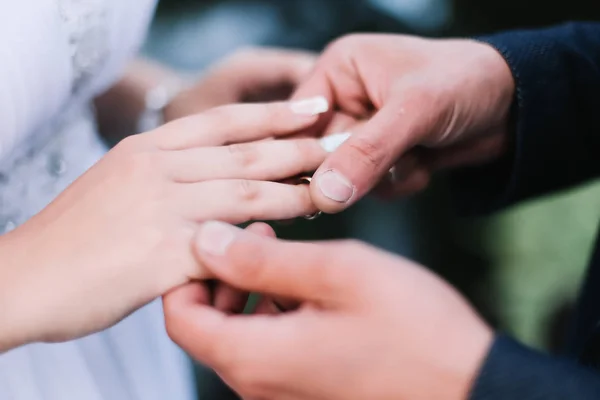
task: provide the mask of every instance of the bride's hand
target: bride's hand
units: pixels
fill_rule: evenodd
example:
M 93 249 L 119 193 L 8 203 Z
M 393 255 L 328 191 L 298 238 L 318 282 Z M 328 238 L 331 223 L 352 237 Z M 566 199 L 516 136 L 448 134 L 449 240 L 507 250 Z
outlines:
M 199 222 L 206 220 L 220 220 L 235 224 L 253 220 L 276 220 L 293 218 L 315 212 L 306 185 L 295 186 L 275 182 L 318 167 L 327 155 L 316 139 L 284 140 L 261 140 L 266 138 L 287 135 L 306 128 L 317 120 L 310 101 L 301 104 L 279 103 L 226 106 L 168 124 L 155 131 L 125 139 L 38 215 L 0 240 L 0 255 L 3 260 L 0 272 L 0 326 L 11 328 L 0 335 L 0 351 L 32 341 L 60 341 L 72 339 L 109 327 L 133 311 L 173 288 L 192 280 L 210 278 L 206 270 L 195 260 L 191 248 L 191 240 Z M 322 99 L 315 99 L 314 106 L 322 107 Z

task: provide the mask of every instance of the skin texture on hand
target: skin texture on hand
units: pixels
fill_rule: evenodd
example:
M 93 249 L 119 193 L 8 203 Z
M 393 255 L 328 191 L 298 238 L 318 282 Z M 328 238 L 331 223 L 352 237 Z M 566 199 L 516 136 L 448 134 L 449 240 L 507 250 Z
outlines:
M 60 341 L 72 339 L 109 327 L 138 308 L 188 280 L 212 278 L 194 256 L 190 244 L 199 223 L 215 219 L 236 223 L 249 221 L 295 218 L 315 211 L 306 186 L 288 185 L 276 182 L 317 167 L 327 155 L 316 139 L 265 141 L 267 137 L 283 136 L 306 128 L 316 121 L 318 111 L 309 105 L 323 106 L 323 99 L 309 100 L 299 104 L 288 102 L 225 106 L 167 124 L 157 130 L 125 139 L 40 213 L 0 240 L 4 261 L 0 273 L 3 278 L 0 305 L 7 305 L 1 316 L 18 331 L 17 338 L 6 340 L 0 337 L 0 343 L 10 343 L 14 346 L 33 341 Z
M 338 212 L 352 204 L 377 185 L 391 167 L 396 166 L 398 178 L 391 193 L 405 194 L 425 187 L 433 170 L 444 167 L 486 162 L 503 153 L 507 135 L 510 109 L 514 98 L 514 81 L 508 66 L 500 54 L 489 45 L 470 40 L 431 40 L 399 35 L 353 35 L 341 39 L 330 45 L 319 59 L 309 78 L 301 83 L 295 95 L 301 97 L 323 95 L 332 102 L 332 112 L 323 118 L 316 133 L 352 132 L 352 136 L 319 168 L 311 186 L 312 197 L 319 208 L 327 212 Z
M 314 55 L 306 52 L 269 48 L 249 48 L 238 51 L 217 63 L 202 74 L 200 79 L 176 96 L 164 110 L 166 122 L 204 112 L 212 108 L 242 102 L 261 102 L 287 100 L 301 81 L 305 79 L 314 66 L 316 59 Z M 95 100 L 101 131 L 113 143 L 135 132 L 136 124 L 145 106 L 145 97 L 148 91 L 165 82 L 177 79 L 177 73 L 164 66 L 148 60 L 139 59 L 130 64 L 123 78 L 110 90 Z M 248 294 L 216 283 L 213 296 L 215 307 L 225 311 L 238 311 L 243 310 Z
M 357 242 L 295 243 L 262 237 L 219 222 L 208 222 L 201 227 L 197 237 L 195 249 L 200 260 L 216 277 L 234 287 L 273 296 L 296 299 L 302 305 L 295 311 L 283 314 L 270 313 L 251 316 L 229 316 L 207 305 L 202 287 L 192 284 L 176 289 L 164 297 L 164 307 L 168 331 L 171 337 L 197 360 L 211 367 L 244 398 L 271 400 L 364 400 L 465 400 L 491 343 L 492 332 L 461 296 L 451 287 L 423 267 Z
M 289 99 L 299 83 L 306 78 L 314 66 L 317 57 L 310 53 L 272 48 L 249 48 L 240 50 L 209 68 L 197 82 L 174 98 L 165 110 L 165 120 L 169 121 L 195 114 L 219 106 L 242 102 L 255 102 L 280 101 Z M 243 312 L 249 294 L 215 282 L 213 297 L 213 305 L 221 310 L 231 312 Z

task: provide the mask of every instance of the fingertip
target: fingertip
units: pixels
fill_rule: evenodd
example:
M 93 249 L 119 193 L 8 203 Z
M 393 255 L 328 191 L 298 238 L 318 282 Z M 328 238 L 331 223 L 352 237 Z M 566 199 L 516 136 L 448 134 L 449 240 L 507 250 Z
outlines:
M 349 205 L 333 201 L 323 195 L 314 181 L 311 185 L 310 192 L 311 198 L 314 205 L 318 210 L 325 214 L 337 214 L 344 211 Z
M 250 225 L 247 229 L 248 231 L 260 236 L 268 237 L 272 238 L 276 238 L 276 233 L 275 231 L 269 224 L 261 222 L 257 222 Z
M 227 252 L 229 248 L 237 238 L 241 234 L 242 230 L 232 225 L 218 221 L 207 221 L 201 225 L 198 231 L 194 242 L 195 248 L 200 256 L 208 256 L 215 257 L 224 256 Z
M 200 228 L 195 246 L 203 264 L 218 280 L 237 288 L 252 291 L 248 286 L 264 266 L 264 255 L 268 253 L 269 242 L 276 240 L 271 237 L 272 229 L 265 224 L 255 225 L 252 230 L 243 230 L 231 225 L 220 222 L 211 221 L 203 224 Z M 260 235 L 252 231 L 256 229 L 264 229 L 267 235 Z
M 193 240 L 192 248 L 198 260 L 207 270 L 210 275 L 222 280 L 226 277 L 232 275 L 229 273 L 231 261 L 228 255 L 230 249 L 244 232 L 242 229 L 232 225 L 218 221 L 208 221 L 200 225 Z

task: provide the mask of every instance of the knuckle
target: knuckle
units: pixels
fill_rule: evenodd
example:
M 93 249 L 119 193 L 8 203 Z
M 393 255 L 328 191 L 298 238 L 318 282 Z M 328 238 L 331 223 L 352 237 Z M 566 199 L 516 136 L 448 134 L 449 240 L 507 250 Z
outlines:
M 358 136 L 353 140 L 348 142 L 348 146 L 356 155 L 356 160 L 366 166 L 376 168 L 382 165 L 385 160 L 385 154 L 382 145 L 370 137 Z
M 256 144 L 252 143 L 237 143 L 235 144 L 231 144 L 226 147 L 228 151 L 234 164 L 242 168 L 247 168 L 252 166 L 258 161 L 259 157 L 258 150 Z
M 258 184 L 258 182 L 244 179 L 234 181 L 235 188 L 234 189 L 234 198 L 235 198 L 244 203 L 251 203 L 256 201 L 260 197 L 261 193 L 260 187 Z
M 315 145 L 311 139 L 302 139 L 300 140 L 294 140 L 287 142 L 291 146 L 291 150 L 287 159 L 287 162 L 291 165 L 300 167 L 310 163 L 315 160 Z
M 120 171 L 124 176 L 143 177 L 150 175 L 156 175 L 156 172 L 161 170 L 161 167 L 163 160 L 159 152 L 143 151 L 135 151 L 130 153 L 122 159 L 122 164 L 120 167 Z
M 309 139 L 302 140 L 296 140 L 292 142 L 294 146 L 296 154 L 299 158 L 300 156 L 302 160 L 310 159 L 315 152 L 315 144 L 313 140 Z

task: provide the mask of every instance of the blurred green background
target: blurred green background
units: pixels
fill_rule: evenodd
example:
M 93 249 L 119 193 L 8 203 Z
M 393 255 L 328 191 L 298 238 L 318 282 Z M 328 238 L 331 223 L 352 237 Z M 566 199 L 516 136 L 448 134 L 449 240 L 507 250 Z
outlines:
M 419 261 L 441 274 L 458 287 L 493 325 L 536 347 L 556 350 L 562 342 L 565 328 L 584 271 L 600 217 L 600 185 L 593 184 L 515 207 L 490 217 L 467 219 L 457 218 L 451 205 L 448 186 L 444 178 L 440 176 L 428 191 L 415 197 L 386 204 L 369 197 L 346 213 L 325 217 L 313 222 L 301 221 L 289 227 L 278 227 L 279 236 L 300 239 L 358 238 Z M 144 52 L 184 72 L 196 72 L 239 48 L 254 45 L 280 46 L 318 51 L 333 38 L 352 32 L 384 32 L 411 33 L 429 36 L 476 35 L 504 29 L 544 26 L 570 20 L 599 20 L 600 2 L 579 0 L 570 1 L 392 0 L 162 0 Z M 199 368 L 199 392 L 202 399 L 235 399 L 215 376 Z

